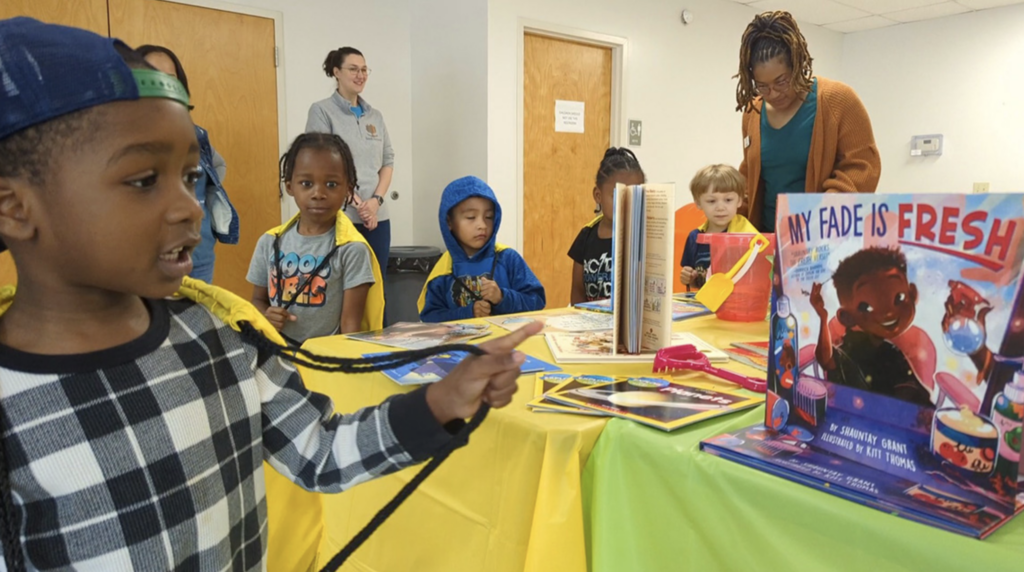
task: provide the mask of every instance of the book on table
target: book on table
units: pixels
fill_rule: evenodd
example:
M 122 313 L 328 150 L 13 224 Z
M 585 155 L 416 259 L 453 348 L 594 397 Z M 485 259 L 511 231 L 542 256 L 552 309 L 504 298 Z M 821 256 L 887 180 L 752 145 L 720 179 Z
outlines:
M 431 356 L 403 366 L 382 370 L 381 373 L 393 381 L 403 386 L 431 384 L 438 381 L 450 373 L 468 354 L 462 351 L 452 351 Z M 520 368 L 521 374 L 527 374 L 542 372 L 556 372 L 562 370 L 557 366 L 528 355 Z M 364 354 L 364 357 L 375 357 L 387 354 L 389 352 Z
M 467 342 L 488 335 L 489 326 L 484 324 L 430 323 L 408 322 L 400 322 L 380 330 L 355 333 L 345 335 L 350 339 L 408 350 L 424 349 L 441 345 Z
M 534 321 L 540 322 L 544 325 L 540 333 L 553 333 L 584 332 L 608 330 L 612 328 L 613 321 L 611 315 L 596 314 L 572 308 L 563 308 L 561 309 L 547 310 L 542 313 L 519 315 L 496 316 L 485 318 L 485 321 L 509 331 L 515 331 Z
M 734 343 L 729 347 L 722 350 L 728 355 L 730 359 L 757 369 L 766 373 L 768 370 L 768 358 L 767 354 L 762 355 L 761 353 L 741 347 Z
M 666 431 L 670 431 L 708 419 L 751 408 L 763 403 L 764 398 L 737 391 L 714 389 L 672 380 L 666 376 L 618 376 L 613 378 L 597 376 L 579 376 L 568 384 L 563 384 L 550 390 L 543 395 L 543 400 L 583 411 L 623 418 Z
M 779 196 L 766 410 L 763 424 L 703 441 L 705 451 L 908 519 L 972 537 L 984 538 L 1024 509 L 1024 487 L 1021 478 L 1021 437 L 1024 418 L 1024 374 L 1017 373 L 1024 362 L 1024 293 L 1021 278 L 1024 255 L 1024 195 L 961 195 L 792 194 Z
M 615 378 L 599 375 L 556 373 L 538 373 L 535 380 L 534 397 L 527 405 L 534 412 L 552 412 L 569 413 L 592 416 L 604 416 L 601 412 L 556 403 L 547 399 L 547 395 L 556 391 L 568 391 L 573 389 L 611 382 Z
M 731 346 L 759 354 L 766 358 L 769 354 L 770 341 L 766 340 L 765 341 L 743 342 L 735 342 L 731 344 Z
M 712 314 L 710 310 L 698 302 L 692 299 L 688 300 L 678 300 L 674 299 L 671 301 L 672 307 L 672 321 L 680 321 Z M 576 304 L 575 307 L 580 309 L 607 314 L 612 314 L 612 305 L 610 299 L 593 301 Z
M 607 362 L 628 363 L 653 363 L 656 352 L 634 354 L 612 352 L 614 338 L 611 331 L 580 333 L 549 333 L 544 336 L 549 349 L 556 363 L 564 364 L 579 363 L 603 363 Z M 676 332 L 671 334 L 668 345 L 694 345 L 713 362 L 724 362 L 729 360 L 729 355 L 692 333 L 688 332 Z

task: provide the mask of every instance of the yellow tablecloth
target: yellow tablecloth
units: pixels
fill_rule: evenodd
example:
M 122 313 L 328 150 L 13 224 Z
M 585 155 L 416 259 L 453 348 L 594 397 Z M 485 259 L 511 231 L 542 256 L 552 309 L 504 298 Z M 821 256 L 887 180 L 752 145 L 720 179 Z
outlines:
M 469 445 L 453 454 L 349 561 L 342 570 L 367 572 L 418 571 L 470 572 L 489 571 L 585 572 L 587 568 L 581 487 L 581 471 L 607 420 L 573 415 L 531 412 L 525 405 L 533 396 L 534 375 L 525 375 L 512 405 L 493 412 L 474 434 Z M 270 518 L 270 570 L 298 570 L 309 563 L 312 552 L 318 549 L 320 566 L 336 553 L 420 468 L 415 467 L 337 495 L 310 496 L 268 469 L 267 483 Z M 379 374 L 348 376 L 302 371 L 308 388 L 329 395 L 340 412 L 378 403 L 390 395 L 406 390 Z M 737 324 L 706 317 L 676 323 L 676 329 L 694 332 L 716 346 L 727 347 L 730 342 L 767 339 L 767 322 Z M 353 357 L 381 351 L 384 347 L 336 337 L 311 340 L 304 347 L 320 354 Z M 651 373 L 649 364 L 587 364 L 562 366 L 567 372 L 623 375 Z M 522 345 L 522 351 L 545 361 L 553 361 L 542 336 L 535 336 Z M 318 501 L 322 501 L 322 535 L 318 525 L 321 518 Z

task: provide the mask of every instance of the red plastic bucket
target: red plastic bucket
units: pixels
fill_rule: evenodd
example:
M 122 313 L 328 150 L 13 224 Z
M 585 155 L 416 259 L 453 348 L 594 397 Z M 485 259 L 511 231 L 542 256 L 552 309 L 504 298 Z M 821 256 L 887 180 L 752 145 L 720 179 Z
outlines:
M 735 283 L 734 291 L 716 312 L 717 317 L 724 320 L 742 322 L 762 321 L 766 319 L 770 301 L 772 264 L 767 257 L 775 255 L 775 234 L 762 234 L 769 241 L 769 246 L 757 254 L 754 262 L 746 274 Z M 728 272 L 750 247 L 753 234 L 733 233 L 702 233 L 699 238 L 700 242 L 710 244 L 711 253 L 710 274 Z

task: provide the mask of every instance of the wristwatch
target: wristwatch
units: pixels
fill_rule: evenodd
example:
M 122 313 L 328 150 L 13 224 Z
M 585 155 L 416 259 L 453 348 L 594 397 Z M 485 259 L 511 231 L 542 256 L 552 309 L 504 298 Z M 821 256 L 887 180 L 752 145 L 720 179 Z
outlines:
M 384 201 L 384 197 L 383 196 L 375 194 L 371 196 L 376 199 L 380 207 L 381 206 L 382 206 Z

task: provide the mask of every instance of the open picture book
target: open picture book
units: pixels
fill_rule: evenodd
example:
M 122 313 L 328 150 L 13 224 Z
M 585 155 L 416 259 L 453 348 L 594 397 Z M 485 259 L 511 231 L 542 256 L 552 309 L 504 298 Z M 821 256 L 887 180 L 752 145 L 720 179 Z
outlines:
M 612 246 L 612 286 L 611 309 L 613 317 L 612 339 L 609 349 L 611 355 L 653 353 L 671 344 L 673 314 L 672 309 L 672 289 L 674 274 L 674 185 L 647 184 L 635 186 L 618 185 L 615 194 Z

